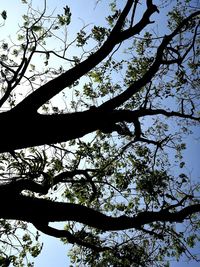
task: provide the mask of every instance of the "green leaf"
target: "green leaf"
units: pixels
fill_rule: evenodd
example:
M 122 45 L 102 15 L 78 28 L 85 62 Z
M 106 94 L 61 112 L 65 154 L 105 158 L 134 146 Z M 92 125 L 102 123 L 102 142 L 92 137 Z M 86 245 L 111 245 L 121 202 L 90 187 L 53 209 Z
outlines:
M 1 14 L 2 17 L 5 21 L 7 18 L 7 12 L 4 10 Z
M 31 27 L 32 30 L 36 32 L 43 30 L 42 29 L 42 27 L 40 26 L 35 25 Z
M 61 26 L 68 25 L 70 24 L 71 20 L 71 15 L 72 15 L 70 11 L 70 9 L 67 5 L 65 8 L 64 6 L 64 15 L 58 15 L 57 18 L 58 16 L 58 21 Z

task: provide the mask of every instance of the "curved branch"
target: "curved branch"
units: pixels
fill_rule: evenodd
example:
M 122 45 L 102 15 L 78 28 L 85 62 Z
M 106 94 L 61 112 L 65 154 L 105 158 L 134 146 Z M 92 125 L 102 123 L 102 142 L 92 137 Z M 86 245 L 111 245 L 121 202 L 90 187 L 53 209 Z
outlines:
M 9 200 L 6 205 L 2 206 L 0 212 L 0 217 L 7 219 L 14 219 L 26 221 L 30 222 L 34 224 L 46 224 L 50 222 L 61 221 L 73 221 L 81 223 L 85 225 L 99 229 L 105 231 L 123 230 L 133 228 L 138 229 L 142 227 L 140 226 L 158 221 L 165 222 L 182 222 L 190 216 L 195 213 L 200 212 L 200 204 L 196 204 L 188 206 L 178 211 L 171 212 L 167 209 L 162 210 L 157 212 L 153 212 L 147 211 L 141 212 L 136 215 L 132 217 L 125 216 L 115 217 L 108 216 L 96 210 L 77 204 L 58 202 L 53 202 L 49 200 L 29 197 L 25 196 L 20 196 L 13 200 L 9 196 Z
M 111 113 L 105 111 L 104 114 L 113 114 L 111 115 L 110 116 L 110 120 L 112 117 L 114 123 L 115 122 L 119 122 L 121 121 L 132 122 L 135 124 L 137 124 L 138 118 L 146 116 L 162 115 L 168 117 L 176 117 L 188 119 L 195 121 L 200 121 L 200 117 L 196 117 L 191 114 L 186 114 L 174 111 L 169 111 L 162 109 L 150 109 L 152 108 L 146 109 L 142 108 L 138 110 L 132 110 L 134 111 L 128 110 L 115 110 Z M 140 132 L 139 129 L 138 132 Z
M 12 110 L 10 113 L 0 114 L 0 118 L 2 125 L 7 125 L 1 133 L 1 139 L 5 141 L 0 144 L 0 153 L 12 151 L 17 149 L 39 145 L 56 143 L 70 140 L 81 137 L 96 130 L 103 130 L 108 128 L 116 123 L 125 121 L 127 122 L 134 123 L 136 132 L 134 134 L 140 136 L 140 125 L 137 120 L 140 117 L 152 115 L 176 116 L 182 118 L 187 118 L 196 121 L 200 121 L 200 118 L 189 115 L 176 112 L 171 112 L 160 109 L 155 110 L 149 109 L 143 109 L 131 111 L 127 110 L 115 110 L 111 112 L 110 110 L 102 110 L 101 107 L 87 111 L 68 114 L 48 115 L 43 115 L 37 114 L 33 116 L 27 116 L 26 112 L 23 117 L 18 115 L 13 116 Z M 15 135 L 13 139 L 13 126 L 17 123 L 18 126 L 15 130 Z M 117 130 L 115 127 L 111 129 Z
M 104 251 L 109 249 L 111 248 L 105 247 L 100 247 L 93 244 L 85 241 L 77 237 L 66 230 L 61 230 L 48 226 L 48 224 L 44 224 L 36 223 L 33 225 L 40 231 L 48 235 L 58 238 L 66 238 L 69 243 L 74 244 L 80 245 L 98 252 Z
M 174 111 L 167 111 L 163 109 L 155 109 L 157 110 L 149 109 L 143 109 L 145 110 L 141 110 L 141 115 L 139 115 L 139 117 L 144 116 L 159 115 L 163 115 L 167 117 L 177 117 L 181 118 L 190 119 L 195 121 L 199 121 L 200 123 L 200 117 L 194 117 L 193 115 L 187 114 L 182 113 Z M 139 110 L 138 114 L 140 112 Z

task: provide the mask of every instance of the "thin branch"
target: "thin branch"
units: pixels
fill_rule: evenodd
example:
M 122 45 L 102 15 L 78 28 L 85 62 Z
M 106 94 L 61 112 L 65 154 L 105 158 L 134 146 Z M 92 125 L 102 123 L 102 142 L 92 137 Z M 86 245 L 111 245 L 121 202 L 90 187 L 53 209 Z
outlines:
M 54 51 L 52 50 L 43 51 L 41 50 L 36 50 L 35 53 L 43 54 L 47 54 L 47 53 L 55 55 L 57 57 L 70 62 L 75 62 L 75 60 L 71 59 L 65 57 L 60 55 Z
M 137 6 L 139 1 L 137 0 L 135 0 L 134 3 L 133 9 L 131 17 L 131 22 L 130 25 L 132 29 L 134 21 L 134 20 Z

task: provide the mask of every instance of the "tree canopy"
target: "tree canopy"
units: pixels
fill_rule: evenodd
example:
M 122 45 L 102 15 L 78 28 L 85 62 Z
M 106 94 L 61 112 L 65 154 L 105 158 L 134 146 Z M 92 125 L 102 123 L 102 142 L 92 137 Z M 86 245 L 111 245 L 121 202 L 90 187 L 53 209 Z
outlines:
M 22 0 L 21 4 L 26 6 L 27 13 L 23 15 L 16 36 L 9 36 L 10 26 L 7 22 L 10 14 L 5 10 L 1 11 L 1 30 L 6 30 L 6 35 L 1 37 L 0 56 L 0 121 L 1 125 L 0 140 L 0 198 L 1 202 L 0 219 L 1 232 L 0 266 L 33 266 L 32 257 L 37 257 L 41 251 L 42 245 L 39 241 L 40 232 L 62 239 L 63 242 L 73 244 L 69 253 L 73 266 L 170 266 L 170 259 L 179 260 L 183 254 L 190 260 L 199 260 L 198 255 L 193 254 L 191 250 L 199 241 L 200 213 L 199 193 L 200 185 L 187 160 L 186 151 L 196 137 L 200 121 L 200 84 L 199 79 L 200 29 L 199 25 L 200 11 L 197 0 L 178 1 L 134 0 L 87 1 L 96 12 L 103 8 L 105 13 L 101 12 L 97 21 L 83 20 L 78 24 L 78 17 L 73 17 L 72 7 L 67 5 L 59 8 L 59 13 L 44 0 L 39 8 L 27 0 Z M 63 230 L 54 227 L 53 222 L 65 222 Z

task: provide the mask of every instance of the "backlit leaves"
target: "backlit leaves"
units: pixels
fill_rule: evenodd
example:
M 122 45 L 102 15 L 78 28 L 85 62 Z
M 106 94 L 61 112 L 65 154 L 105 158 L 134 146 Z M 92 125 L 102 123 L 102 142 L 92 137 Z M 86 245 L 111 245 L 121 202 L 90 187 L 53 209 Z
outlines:
M 64 14 L 62 15 L 58 15 L 58 19 L 59 23 L 61 26 L 68 25 L 70 24 L 71 20 L 71 15 L 72 15 L 70 11 L 70 9 L 67 5 L 65 8 L 64 6 Z
M 4 11 L 2 11 L 1 16 L 5 21 L 7 18 L 7 13 L 4 9 Z

